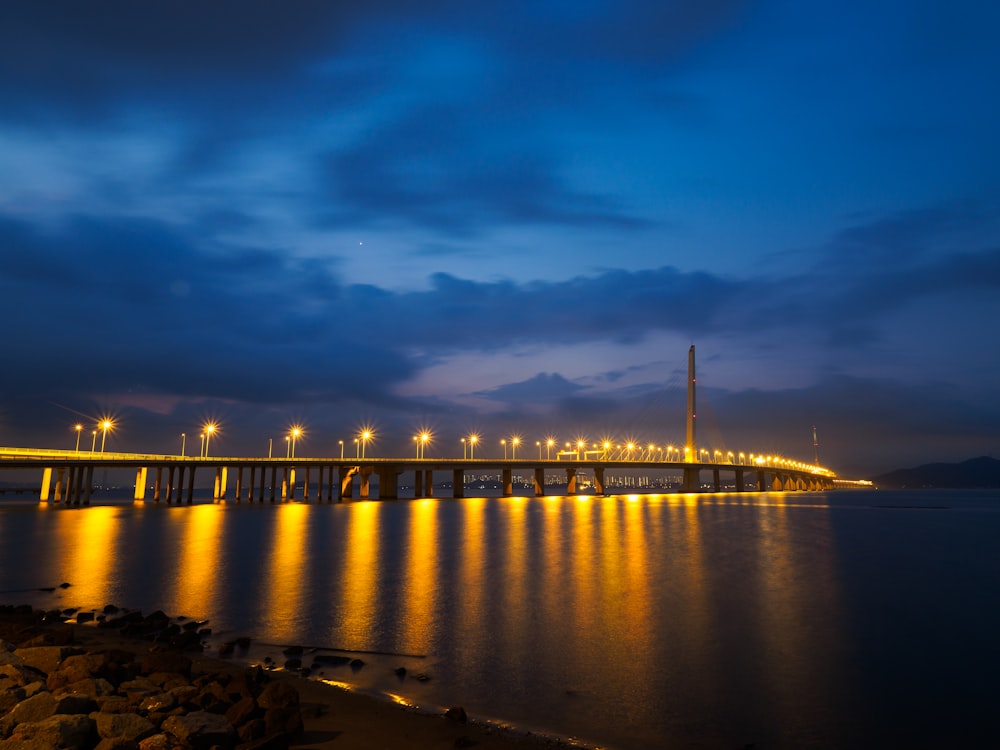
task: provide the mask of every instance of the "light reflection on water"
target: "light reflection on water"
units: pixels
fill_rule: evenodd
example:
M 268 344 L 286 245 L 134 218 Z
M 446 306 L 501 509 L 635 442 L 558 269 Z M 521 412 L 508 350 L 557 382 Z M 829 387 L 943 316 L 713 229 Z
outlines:
M 989 661 L 997 656 L 994 634 L 1000 618 L 992 599 L 955 633 L 953 576 L 969 590 L 997 583 L 1000 564 L 981 553 L 1000 530 L 995 504 L 971 505 L 946 516 L 943 511 L 884 511 L 843 496 L 752 494 L 481 498 L 311 505 L 203 505 L 163 508 L 131 504 L 74 509 L 0 507 L 0 592 L 72 583 L 68 590 L 35 595 L 36 606 L 100 608 L 107 603 L 209 619 L 216 633 L 247 634 L 262 642 L 389 652 L 400 656 L 366 654 L 363 671 L 324 674 L 324 678 L 381 689 L 419 704 L 462 705 L 471 713 L 549 730 L 616 747 L 872 747 L 903 740 L 912 748 L 954 743 L 951 717 L 960 714 L 976 745 L 995 737 L 995 725 L 970 724 L 969 715 L 991 704 L 989 695 L 955 685 L 955 655 Z M 901 680 L 885 676 L 912 670 L 910 642 L 931 648 L 921 655 L 926 683 L 916 695 L 893 695 Z M 948 559 L 949 575 L 910 577 L 902 560 L 918 560 L 927 546 Z M 0 602 L 22 602 L 25 592 L 0 594 Z M 390 670 L 404 664 L 412 676 L 401 680 Z M 891 635 L 895 626 L 907 633 L 904 647 Z M 411 678 L 420 671 L 434 678 L 424 684 Z M 977 644 L 978 652 L 962 652 L 965 642 Z

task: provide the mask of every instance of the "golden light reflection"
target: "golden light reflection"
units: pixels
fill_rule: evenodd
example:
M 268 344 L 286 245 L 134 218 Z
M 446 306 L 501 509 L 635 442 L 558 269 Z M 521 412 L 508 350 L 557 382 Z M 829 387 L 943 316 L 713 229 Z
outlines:
M 169 578 L 172 584 L 165 607 L 169 613 L 199 618 L 209 611 L 219 611 L 216 605 L 221 569 L 221 544 L 223 528 L 223 511 L 218 505 L 195 505 L 169 510 L 169 525 L 179 541 L 172 547 L 179 551 L 179 569 L 178 574 Z
M 102 607 L 114 602 L 115 594 L 111 579 L 114 566 L 123 564 L 117 553 L 117 548 L 122 537 L 120 515 L 120 509 L 108 506 L 96 506 L 80 510 L 64 511 L 57 516 L 59 535 L 65 538 L 56 546 L 62 550 L 59 556 L 60 576 L 63 581 L 73 582 L 73 603 L 83 609 Z
M 279 642 L 292 642 L 296 640 L 300 629 L 299 619 L 303 613 L 307 593 L 305 589 L 309 577 L 305 572 L 310 569 L 309 518 L 310 506 L 296 503 L 281 504 L 275 509 L 277 513 L 271 537 L 271 544 L 264 570 L 268 595 L 265 601 L 267 608 L 267 619 L 269 630 Z
M 487 500 L 481 497 L 464 499 L 461 506 L 463 521 L 461 527 L 461 540 L 458 551 L 460 556 L 458 562 L 462 594 L 456 602 L 458 616 L 455 621 L 456 631 L 460 631 L 463 625 L 470 623 L 478 624 L 483 623 L 486 615 L 484 610 L 486 590 L 485 571 L 487 550 L 485 541 L 486 533 L 486 512 Z M 460 648 L 457 653 L 458 662 L 463 665 L 470 665 L 481 656 L 476 651 L 478 644 L 470 644 L 471 648 Z M 481 625 L 476 628 L 476 632 L 482 632 Z
M 403 591 L 401 629 L 401 650 L 408 653 L 423 653 L 427 651 L 436 614 L 436 585 L 438 578 L 438 559 L 439 551 L 437 514 L 439 501 L 432 499 L 415 500 L 411 505 L 410 522 L 408 533 L 406 562 L 403 567 Z
M 343 647 L 359 649 L 372 648 L 371 635 L 373 631 L 377 612 L 377 587 L 380 550 L 378 534 L 382 502 L 362 501 L 349 505 L 349 515 L 344 538 L 346 549 L 346 563 L 342 569 L 342 602 L 338 603 L 335 615 L 341 616 Z

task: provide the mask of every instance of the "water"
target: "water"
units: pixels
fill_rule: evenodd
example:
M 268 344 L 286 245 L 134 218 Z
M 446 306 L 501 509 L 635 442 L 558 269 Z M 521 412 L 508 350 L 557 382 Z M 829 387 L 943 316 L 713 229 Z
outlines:
M 259 641 L 373 651 L 360 671 L 330 667 L 324 676 L 400 695 L 422 706 L 463 705 L 470 714 L 554 732 L 613 748 L 715 748 L 1000 747 L 1000 723 L 995 717 L 999 652 L 1000 498 L 996 492 L 871 492 L 857 493 L 438 499 L 332 505 L 203 505 L 171 507 L 121 503 L 72 510 L 5 500 L 0 512 L 0 602 L 94 609 L 110 603 L 208 619 L 218 638 L 245 633 Z M 58 585 L 63 580 L 73 585 L 55 593 L 18 591 Z M 402 680 L 391 671 L 400 665 L 409 670 Z

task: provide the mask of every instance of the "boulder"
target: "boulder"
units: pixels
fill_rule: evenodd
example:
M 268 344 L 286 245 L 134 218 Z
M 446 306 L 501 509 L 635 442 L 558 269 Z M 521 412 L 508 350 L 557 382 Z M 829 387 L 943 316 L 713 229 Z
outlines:
M 277 680 L 267 685 L 257 698 L 257 703 L 262 709 L 298 707 L 300 702 L 298 691 L 294 686 L 283 680 Z
M 122 738 L 136 743 L 156 733 L 156 727 L 147 719 L 134 714 L 118 714 L 98 712 L 91 715 L 95 722 L 98 735 L 102 738 Z
M 207 750 L 213 746 L 230 747 L 234 746 L 237 737 L 235 729 L 230 722 L 220 715 L 202 711 L 196 711 L 183 716 L 171 716 L 164 721 L 162 727 L 163 731 L 189 745 L 195 750 Z
M 85 715 L 53 715 L 41 721 L 19 724 L 8 739 L 8 743 L 14 741 L 22 744 L 10 745 L 14 747 L 27 747 L 32 742 L 42 741 L 48 743 L 48 747 L 69 750 L 82 750 L 94 746 L 95 725 L 93 720 Z
M 189 657 L 175 650 L 165 650 L 161 651 L 151 651 L 143 656 L 141 669 L 144 674 L 149 674 L 157 672 L 168 672 L 190 677 L 192 662 Z
M 49 692 L 42 692 L 23 700 L 14 706 L 0 721 L 0 729 L 4 734 L 8 734 L 17 726 L 21 724 L 41 721 L 50 717 L 56 713 L 57 701 Z
M 65 646 L 43 646 L 38 647 L 18 649 L 14 653 L 21 658 L 26 665 L 31 667 L 46 675 L 56 670 L 64 659 L 73 654 L 72 648 Z

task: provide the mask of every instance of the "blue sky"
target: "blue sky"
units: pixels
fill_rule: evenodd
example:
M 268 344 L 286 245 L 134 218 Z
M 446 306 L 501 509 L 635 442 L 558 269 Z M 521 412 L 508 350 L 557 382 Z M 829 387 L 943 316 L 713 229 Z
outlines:
M 823 463 L 857 476 L 933 460 L 957 460 L 998 451 L 1000 278 L 999 11 L 983 2 L 514 2 L 498 5 L 452 2 L 121 2 L 7 2 L 0 12 L 0 309 L 6 324 L 0 382 L 0 444 L 71 445 L 73 423 L 114 413 L 118 449 L 172 451 L 207 418 L 221 421 L 220 453 L 255 454 L 298 421 L 309 430 L 299 452 L 330 455 L 368 421 L 377 427 L 381 454 L 409 454 L 413 432 L 427 426 L 438 436 L 427 455 L 455 455 L 461 435 L 475 429 L 498 451 L 501 437 L 631 437 L 664 443 L 682 441 L 686 347 L 698 349 L 702 443 L 711 447 L 811 457 L 811 425 L 818 426 Z

